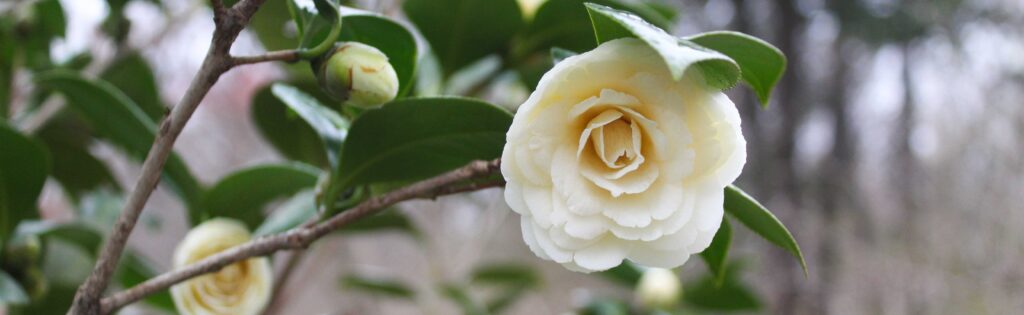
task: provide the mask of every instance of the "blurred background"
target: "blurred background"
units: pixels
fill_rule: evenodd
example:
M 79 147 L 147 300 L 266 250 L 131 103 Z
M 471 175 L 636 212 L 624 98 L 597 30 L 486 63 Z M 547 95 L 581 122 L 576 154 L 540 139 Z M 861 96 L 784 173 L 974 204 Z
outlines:
M 806 278 L 793 257 L 739 227 L 734 241 L 735 279 L 724 303 L 702 293 L 706 267 L 696 257 L 678 270 L 685 281 L 690 313 L 841 314 L 1015 314 L 1024 310 L 1024 130 L 1024 2 L 1017 0 L 669 0 L 653 1 L 676 36 L 723 29 L 750 33 L 775 45 L 789 57 L 789 66 L 766 111 L 761 109 L 752 92 L 741 86 L 729 92 L 741 111 L 749 161 L 738 184 L 769 207 L 792 232 L 804 251 L 810 272 Z M 300 260 L 280 302 L 281 314 L 454 314 L 475 300 L 511 296 L 501 314 L 560 314 L 600 302 L 633 302 L 632 287 L 598 275 L 576 274 L 533 256 L 521 240 L 518 219 L 505 205 L 497 188 L 467 195 L 404 203 L 398 210 L 409 218 L 408 226 L 382 232 L 345 234 L 320 241 Z M 65 65 L 89 55 L 82 71 L 98 76 L 127 56 L 138 56 L 152 71 L 158 89 L 156 102 L 168 107 L 182 96 L 208 47 L 213 25 L 207 2 L 192 0 L 126 1 L 114 8 L 105 0 L 61 0 L 67 31 L 51 40 L 48 58 Z M 308 67 L 262 64 L 238 68 L 221 78 L 181 136 L 175 148 L 201 183 L 212 183 L 238 169 L 287 159 L 264 137 L 249 111 L 258 93 L 274 81 L 302 82 Z M 444 69 L 425 52 L 419 68 L 418 95 L 461 94 L 489 99 L 513 109 L 530 94 L 530 70 L 506 69 L 509 43 L 499 43 L 500 49 L 457 73 Z M 187 230 L 184 207 L 163 187 L 154 196 L 129 244 L 159 271 L 169 268 L 172 250 Z M 46 220 L 71 220 L 83 214 L 116 217 L 122 192 L 105 191 L 71 199 L 52 179 L 45 187 L 40 207 Z M 291 47 L 282 0 L 269 0 L 233 48 L 237 55 Z M 120 188 L 133 186 L 140 164 L 106 142 L 96 141 L 87 150 L 108 166 Z M 522 290 L 501 290 L 479 285 L 479 274 L 486 270 L 512 270 L 527 278 Z M 413 27 L 403 13 L 401 0 L 358 0 L 347 4 L 392 17 Z M 24 71 L 13 74 L 12 113 L 19 113 L 30 99 L 31 76 Z M 71 282 L 88 273 L 92 263 L 75 265 L 72 256 L 43 270 Z M 1 0 L 0 12 L 8 14 L 33 1 Z M 162 314 L 156 309 L 140 305 L 126 310 L 124 314 Z M 41 103 L 39 111 L 58 111 L 60 99 Z M 542 0 L 522 2 L 526 19 Z M 28 117 L 20 125 L 36 129 L 39 123 Z M 430 43 L 420 37 L 421 53 Z M 116 11 L 123 19 L 109 18 Z

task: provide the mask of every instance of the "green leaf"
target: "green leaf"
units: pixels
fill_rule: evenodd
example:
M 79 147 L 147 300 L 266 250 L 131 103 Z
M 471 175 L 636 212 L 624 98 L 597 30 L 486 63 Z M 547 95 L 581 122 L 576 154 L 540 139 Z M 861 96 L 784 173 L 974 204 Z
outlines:
M 0 194 L 0 242 L 6 241 L 8 236 L 21 220 L 38 217 L 37 205 L 37 198 L 42 189 L 49 171 L 49 156 L 44 147 L 37 141 L 21 134 L 0 120 L 0 177 L 0 186 L 3 190 Z
M 550 52 L 553 65 L 556 64 L 567 58 L 577 55 L 577 53 L 573 51 L 557 47 L 553 47 Z
M 643 273 L 643 271 L 632 263 L 627 261 L 625 261 L 618 266 L 605 271 L 599 272 L 600 275 L 614 282 L 629 288 L 634 288 L 639 281 Z
M 68 105 L 76 110 L 96 131 L 99 135 L 118 145 L 133 157 L 139 160 L 144 160 L 153 142 L 156 132 L 156 124 L 129 98 L 107 82 L 100 80 L 89 80 L 76 73 L 55 70 L 36 76 L 35 81 L 39 86 L 55 90 L 65 95 Z M 184 163 L 176 154 L 172 154 L 166 163 L 164 170 L 164 177 L 188 207 L 192 215 L 196 214 L 201 188 Z
M 468 294 L 464 288 L 451 284 L 441 285 L 442 294 L 460 307 L 464 315 L 488 315 L 490 314 L 485 307 L 476 301 Z
M 506 264 L 492 264 L 477 267 L 473 272 L 471 279 L 474 284 L 484 284 L 502 286 L 508 286 L 532 288 L 539 286 L 540 282 L 540 275 L 533 269 L 526 265 Z
M 316 9 L 319 13 L 311 19 L 310 23 L 320 23 L 309 25 L 303 29 L 309 32 L 303 34 L 302 40 L 300 44 L 299 57 L 306 59 L 318 58 L 328 52 L 334 45 L 337 40 L 342 28 L 342 21 L 339 10 L 339 6 L 334 0 L 313 0 Z M 314 31 L 314 25 L 317 26 Z
M 248 27 L 255 32 L 260 41 L 267 50 L 277 50 L 294 48 L 300 39 L 294 34 L 287 32 L 287 25 L 291 20 L 291 16 L 287 3 L 293 0 L 282 1 L 276 0 L 274 1 L 265 1 L 250 20 L 252 21 Z
M 560 47 L 573 51 L 589 51 L 596 47 L 596 41 L 590 18 L 584 4 L 589 2 L 621 10 L 632 12 L 659 27 L 668 28 L 672 26 L 671 20 L 659 13 L 651 7 L 651 3 L 642 3 L 634 1 L 606 0 L 547 0 L 539 8 L 516 49 L 519 56 L 524 56 L 536 51 L 542 51 L 554 47 Z
M 147 61 L 140 54 L 132 53 L 117 60 L 104 71 L 100 77 L 110 83 L 121 91 L 138 105 L 141 110 L 153 121 L 159 121 L 164 115 L 167 109 L 161 100 L 155 77 Z
M 727 220 L 723 219 L 721 226 L 715 235 L 709 247 L 699 254 L 707 265 L 716 280 L 716 285 L 721 285 L 725 278 L 725 270 L 728 252 L 732 239 L 732 230 L 731 226 Z
M 733 59 L 740 66 L 742 79 L 755 91 L 763 107 L 767 108 L 772 90 L 784 73 L 787 63 L 787 59 L 779 49 L 764 41 L 752 36 L 738 32 L 726 31 L 717 31 L 694 35 L 687 38 L 688 40 L 726 55 Z
M 801 251 L 797 243 L 791 234 L 781 222 L 767 209 L 750 196 L 735 186 L 731 185 L 725 188 L 725 198 L 724 207 L 726 212 L 729 213 L 746 226 L 770 242 L 784 249 L 798 259 L 806 277 L 808 273 L 807 266 Z
M 264 165 L 244 169 L 233 173 L 222 179 L 204 194 L 202 205 L 206 217 L 194 218 L 194 224 L 211 218 L 220 217 L 237 219 L 245 223 L 251 228 L 257 228 L 263 220 L 263 209 L 266 204 L 278 198 L 292 195 L 299 191 L 313 187 L 318 179 L 319 169 L 305 164 L 293 163 L 294 164 Z
M 420 31 L 435 53 L 446 75 L 451 73 L 483 57 L 493 53 L 507 50 L 509 41 L 524 25 L 522 14 L 516 0 L 406 0 L 403 5 L 404 13 Z
M 87 125 L 72 115 L 60 114 L 56 117 L 52 118 L 40 129 L 34 134 L 45 144 L 53 159 L 51 175 L 61 184 L 65 191 L 73 201 L 77 202 L 87 193 L 103 187 L 120 191 L 120 187 L 107 166 L 89 152 L 89 147 L 93 141 L 92 136 Z
M 315 198 L 316 198 L 314 190 L 308 190 L 297 193 L 272 212 L 254 232 L 254 236 L 258 237 L 280 233 L 301 225 L 315 216 L 317 212 Z M 355 223 L 362 221 L 358 219 Z
M 390 209 L 375 215 L 363 218 L 345 226 L 337 231 L 340 233 L 358 233 L 382 231 L 396 231 L 406 233 L 414 237 L 419 238 L 421 234 L 410 219 L 402 213 L 394 209 Z
M 684 300 L 690 305 L 704 310 L 722 312 L 742 311 L 755 312 L 759 310 L 762 304 L 756 294 L 746 285 L 740 282 L 738 274 L 741 267 L 738 263 L 731 263 L 726 270 L 726 277 L 721 285 L 716 284 L 717 281 L 713 275 L 708 275 L 693 283 L 687 284 L 684 291 Z
M 319 136 L 306 122 L 299 117 L 272 93 L 271 86 L 266 86 L 258 91 L 253 98 L 250 113 L 255 125 L 263 137 L 281 154 L 286 158 L 325 168 L 330 166 L 327 160 L 326 148 Z M 317 98 L 323 101 L 325 97 L 315 83 L 307 82 L 297 85 L 308 93 L 320 93 L 324 98 Z
M 27 303 L 29 299 L 26 293 L 18 282 L 7 273 L 4 271 L 0 270 L 0 304 L 22 304 Z
M 280 83 L 273 85 L 271 89 L 272 93 L 314 129 L 319 135 L 324 144 L 329 161 L 332 166 L 337 164 L 339 152 L 348 134 L 349 122 L 336 112 L 321 104 L 318 100 L 295 87 Z
M 32 236 L 36 236 L 44 239 L 49 238 L 57 239 L 76 246 L 89 255 L 94 255 L 98 253 L 104 236 L 99 231 L 92 227 L 78 222 L 60 223 L 56 223 L 48 221 L 31 220 L 33 221 L 25 221 L 18 225 L 16 233 L 16 238 L 23 238 Z
M 505 134 L 511 124 L 512 114 L 494 105 L 471 98 L 428 98 L 404 99 L 387 104 L 383 108 L 367 112 L 354 121 L 345 146 L 342 151 L 340 166 L 336 173 L 340 188 L 345 189 L 365 184 L 423 179 L 461 166 L 475 160 L 488 160 L 500 157 L 505 141 Z
M 407 28 L 392 20 L 382 16 L 363 13 L 345 14 L 339 41 L 351 41 L 363 43 L 377 48 L 387 56 L 389 62 L 395 70 L 399 81 L 399 95 L 405 95 L 412 89 L 417 65 L 418 50 L 415 39 L 412 34 Z
M 362 277 L 355 275 L 349 275 L 340 279 L 340 285 L 344 288 L 352 289 L 366 293 L 404 299 L 413 299 L 416 293 L 405 284 L 394 280 L 372 279 Z
M 740 68 L 731 58 L 716 51 L 705 48 L 685 39 L 678 38 L 651 24 L 631 13 L 588 2 L 587 7 L 589 11 L 598 43 L 603 43 L 614 39 L 631 37 L 641 39 L 657 52 L 665 62 L 673 77 L 677 80 L 681 79 L 686 71 L 692 67 L 701 71 L 704 79 L 709 86 L 721 89 L 730 88 L 736 84 L 740 76 Z
M 11 90 L 13 84 L 15 48 L 15 45 L 2 45 L 0 48 L 0 120 L 5 120 L 10 114 Z M 0 42 L 9 43 L 15 42 L 14 27 L 14 19 L 0 18 Z
M 159 275 L 152 263 L 135 253 L 127 252 L 121 259 L 116 274 L 117 281 L 122 288 L 130 288 L 158 275 Z M 147 304 L 172 313 L 176 311 L 174 302 L 170 294 L 169 290 L 161 290 L 144 298 L 143 302 Z

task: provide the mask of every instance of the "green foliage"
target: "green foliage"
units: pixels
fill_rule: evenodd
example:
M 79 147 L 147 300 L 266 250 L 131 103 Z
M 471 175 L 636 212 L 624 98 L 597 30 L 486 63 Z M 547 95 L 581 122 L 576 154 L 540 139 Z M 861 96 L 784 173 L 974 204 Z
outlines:
M 420 31 L 428 42 L 437 57 L 446 76 L 457 70 L 489 54 L 507 51 L 509 42 L 525 25 L 518 5 L 515 0 L 406 0 L 403 5 L 404 12 Z
M 87 79 L 76 73 L 56 70 L 37 75 L 34 81 L 41 87 L 57 91 L 65 95 L 68 105 L 81 115 L 84 120 L 88 122 L 98 134 L 124 149 L 129 155 L 139 160 L 144 160 L 156 135 L 156 124 L 127 96 L 105 81 Z M 188 207 L 192 216 L 198 215 L 196 204 L 200 196 L 201 188 L 184 163 L 178 156 L 172 154 L 165 166 L 164 177 Z
M 631 12 L 661 28 L 670 28 L 672 17 L 668 17 L 656 11 L 651 3 L 643 3 L 631 1 L 609 0 L 547 0 L 538 8 L 536 13 L 526 30 L 523 40 L 516 49 L 521 55 L 536 51 L 542 51 L 557 46 L 573 51 L 588 51 L 596 47 L 597 42 L 595 36 L 585 3 L 592 3 Z
M 440 287 L 443 296 L 455 303 L 462 311 L 463 315 L 488 315 L 491 314 L 487 311 L 486 306 L 482 305 L 471 297 L 465 288 L 451 284 L 447 284 Z
M 587 8 L 590 14 L 598 43 L 603 43 L 614 39 L 631 37 L 641 39 L 656 51 L 663 59 L 675 79 L 679 80 L 691 66 L 700 70 L 706 83 L 714 88 L 727 89 L 735 85 L 740 76 L 740 69 L 736 62 L 719 52 L 702 47 L 688 40 L 678 38 L 651 24 L 631 13 L 591 3 L 587 3 Z
M 101 74 L 100 78 L 106 81 L 123 92 L 129 98 L 153 121 L 159 121 L 165 114 L 166 108 L 161 100 L 155 77 L 147 61 L 140 54 L 133 53 L 118 59 Z
M 386 231 L 393 231 L 405 233 L 414 237 L 419 238 L 421 234 L 412 221 L 406 216 L 395 209 L 389 209 L 372 216 L 366 217 L 350 224 L 338 230 L 338 233 L 356 233 Z
M 541 282 L 541 277 L 536 271 L 528 266 L 503 263 L 478 266 L 472 275 L 472 284 L 477 285 L 484 285 L 498 289 L 498 294 L 486 303 L 486 307 L 487 311 L 493 314 L 498 314 L 511 305 L 516 301 L 528 290 L 538 287 Z
M 258 91 L 254 96 L 250 108 L 253 121 L 262 136 L 281 154 L 286 158 L 325 168 L 328 167 L 326 148 L 323 141 L 314 129 L 283 102 L 274 95 L 269 85 Z M 296 84 L 302 91 L 316 95 L 318 100 L 327 100 L 315 83 L 306 81 L 302 84 Z
M 728 251 L 732 240 L 732 227 L 728 220 L 723 219 L 720 227 L 708 248 L 703 251 L 700 255 L 707 265 L 709 270 L 714 276 L 716 285 L 721 285 L 725 279 L 726 273 L 726 263 L 728 255 Z
M 686 285 L 684 299 L 688 305 L 705 310 L 719 312 L 727 312 L 738 311 L 755 312 L 761 308 L 761 301 L 751 289 L 739 281 L 739 273 L 741 266 L 737 263 L 731 263 L 726 269 L 726 275 L 719 285 L 715 275 L 707 275 L 695 282 Z
M 120 262 L 115 276 L 120 286 L 124 288 L 130 288 L 158 275 L 159 275 L 152 263 L 146 260 L 142 257 L 132 252 L 127 252 L 122 258 Z M 168 290 L 162 290 L 159 292 L 148 296 L 142 301 L 149 305 L 168 312 L 175 312 L 176 310 L 173 300 Z
M 298 193 L 291 197 L 271 213 L 253 233 L 256 237 L 280 233 L 300 225 L 314 217 L 317 211 L 315 199 L 315 194 L 313 190 L 307 190 Z
M 729 185 L 725 190 L 725 202 L 724 207 L 726 212 L 730 214 L 750 229 L 770 242 L 784 249 L 798 259 L 805 274 L 807 274 L 807 266 L 800 249 L 792 235 L 780 221 L 767 209 L 759 203 L 752 197 L 748 195 L 737 187 Z
M 732 58 L 740 66 L 742 79 L 755 91 L 763 107 L 767 108 L 773 87 L 781 78 L 786 68 L 787 60 L 780 50 L 766 42 L 746 34 L 728 31 L 719 31 L 699 34 L 686 38 L 702 46 L 715 50 Z
M 272 93 L 317 132 L 323 142 L 328 159 L 332 166 L 337 165 L 339 152 L 348 134 L 349 122 L 331 109 L 323 105 L 315 98 L 294 87 L 283 84 L 275 84 L 271 89 Z
M 362 277 L 355 275 L 349 275 L 340 279 L 339 284 L 344 288 L 362 292 L 370 294 L 412 300 L 415 296 L 415 292 L 405 284 L 401 282 L 393 280 L 373 279 Z
M 292 195 L 302 190 L 312 188 L 317 182 L 320 170 L 308 165 L 299 163 L 283 164 L 261 165 L 237 171 L 223 178 L 205 193 L 202 201 L 203 217 L 193 218 L 193 225 L 211 218 L 219 217 L 236 219 L 244 223 L 251 229 L 260 226 L 264 219 L 263 210 L 266 204 L 276 199 Z
M 623 263 L 618 266 L 602 272 L 598 273 L 602 276 L 618 284 L 629 287 L 634 287 L 639 281 L 643 273 L 644 272 L 632 263 L 625 260 Z
M 366 184 L 418 180 L 442 173 L 476 160 L 487 160 L 500 157 L 505 139 L 505 133 L 510 125 L 512 117 L 510 113 L 492 104 L 465 98 L 442 97 L 397 100 L 380 109 L 368 111 L 353 122 L 345 147 L 342 151 L 340 165 L 336 172 L 339 188 L 345 189 Z
M 556 64 L 570 57 L 577 55 L 577 53 L 573 51 L 557 47 L 553 47 L 550 52 L 553 65 Z
M 86 194 L 97 189 L 104 188 L 119 190 L 120 188 L 106 165 L 90 153 L 88 149 L 93 140 L 89 126 L 72 115 L 62 114 L 49 120 L 41 129 L 37 130 L 35 134 L 46 146 L 52 157 L 52 170 L 50 175 L 60 183 L 67 194 L 73 201 L 77 201 Z
M 22 220 L 39 217 L 36 207 L 36 200 L 42 188 L 50 168 L 49 156 L 44 147 L 37 141 L 23 135 L 4 123 L 0 122 L 0 155 L 0 244 L 6 241 L 12 230 Z

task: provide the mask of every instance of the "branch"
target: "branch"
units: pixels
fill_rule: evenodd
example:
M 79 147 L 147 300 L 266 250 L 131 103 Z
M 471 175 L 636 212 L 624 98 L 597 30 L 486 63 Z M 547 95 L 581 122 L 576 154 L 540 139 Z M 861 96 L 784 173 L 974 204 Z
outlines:
M 107 287 L 131 233 L 148 199 L 159 182 L 164 164 L 172 152 L 175 141 L 202 100 L 219 78 L 232 67 L 229 51 L 236 38 L 259 7 L 266 0 L 243 0 L 230 9 L 220 8 L 222 13 L 215 20 L 215 28 L 210 47 L 200 69 L 194 78 L 185 94 L 169 115 L 162 121 L 154 142 L 143 164 L 141 174 L 125 204 L 110 236 L 104 245 L 93 270 L 89 277 L 79 288 L 68 314 L 94 315 L 101 314 L 100 297 Z M 214 1 L 215 7 L 220 1 Z
M 106 314 L 181 282 L 205 274 L 215 272 L 227 266 L 249 258 L 268 255 L 281 250 L 297 250 L 306 248 L 314 241 L 354 221 L 373 214 L 402 201 L 420 198 L 435 198 L 443 195 L 468 191 L 467 187 L 482 189 L 499 186 L 504 180 L 497 180 L 487 183 L 466 185 L 464 181 L 485 178 L 498 173 L 500 168 L 500 159 L 491 161 L 475 161 L 463 167 L 362 202 L 357 206 L 335 215 L 327 220 L 314 225 L 303 226 L 278 234 L 259 238 L 213 255 L 185 267 L 157 276 L 124 291 L 112 295 L 102 300 L 102 314 Z
M 269 52 L 260 55 L 250 56 L 240 56 L 232 57 L 231 60 L 232 66 L 236 66 L 250 64 L 272 61 L 295 62 L 300 60 L 300 51 L 292 49 L 293 50 L 284 50 Z

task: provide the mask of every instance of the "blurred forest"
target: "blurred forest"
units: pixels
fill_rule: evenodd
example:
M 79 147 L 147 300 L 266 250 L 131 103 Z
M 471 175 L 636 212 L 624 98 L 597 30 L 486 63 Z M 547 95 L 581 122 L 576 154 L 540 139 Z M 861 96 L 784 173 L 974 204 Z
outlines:
M 746 232 L 738 232 L 732 256 L 742 260 L 744 282 L 753 287 L 752 307 L 735 308 L 746 313 L 795 314 L 1014 314 L 1024 309 L 1024 187 L 1024 0 L 656 0 L 679 13 L 671 30 L 678 36 L 725 28 L 755 35 L 782 49 L 790 64 L 766 111 L 761 110 L 754 94 L 741 87 L 729 92 L 742 113 L 749 159 L 738 184 L 762 201 L 789 227 L 805 253 L 810 273 L 806 278 L 791 256 Z M 437 288 L 438 283 L 464 282 L 480 263 L 511 261 L 539 268 L 540 288 L 524 292 L 505 314 L 558 314 L 606 297 L 629 301 L 632 292 L 598 277 L 567 272 L 559 266 L 536 259 L 521 242 L 518 219 L 510 214 L 496 189 L 465 196 L 407 203 L 400 208 L 413 220 L 413 236 L 397 233 L 346 236 L 322 241 L 301 262 L 287 289 L 285 308 L 299 314 L 450 314 L 458 311 Z M 104 0 L 61 0 L 69 24 L 64 38 L 55 40 L 50 56 L 70 62 L 84 50 L 94 59 L 85 70 L 99 76 L 111 61 L 135 50 L 152 67 L 160 89 L 157 104 L 171 104 L 182 95 L 208 45 L 212 16 L 203 0 L 129 1 L 123 11 L 132 31 L 119 34 Z M 291 77 L 294 68 L 264 64 L 241 69 L 222 78 L 182 135 L 177 150 L 201 182 L 213 182 L 236 169 L 283 159 L 260 135 L 249 115 L 249 104 L 266 83 Z M 144 230 L 129 243 L 162 269 L 169 267 L 171 251 L 185 231 L 184 208 L 162 187 L 143 215 Z M 483 60 L 480 66 L 495 79 L 480 87 L 451 80 L 444 92 L 482 96 L 513 108 L 529 94 L 529 87 L 503 79 L 508 73 L 485 69 L 501 62 Z M 130 187 L 138 173 L 138 165 L 101 142 L 88 150 L 109 165 L 121 187 Z M 403 293 L 371 295 L 347 289 L 361 286 L 352 274 L 402 281 L 419 293 L 410 304 Z M 41 207 L 45 218 L 64 221 L 73 215 L 72 204 L 54 183 L 47 183 Z M 401 0 L 350 0 L 354 6 L 404 20 Z M 234 50 L 248 54 L 281 47 L 246 31 Z M 706 274 L 704 265 L 693 258 L 680 272 L 689 281 Z M 33 96 L 18 94 L 31 80 L 15 75 L 13 104 L 25 103 Z M 80 204 L 99 209 L 116 198 L 92 195 Z M 419 82 L 419 94 L 437 93 L 442 88 Z M 145 308 L 130 308 L 126 314 L 150 314 Z M 88 266 L 83 270 L 67 267 L 64 274 L 88 273 Z M 18 0 L 1 0 L 1 12 Z M 40 128 L 27 120 L 27 129 Z

